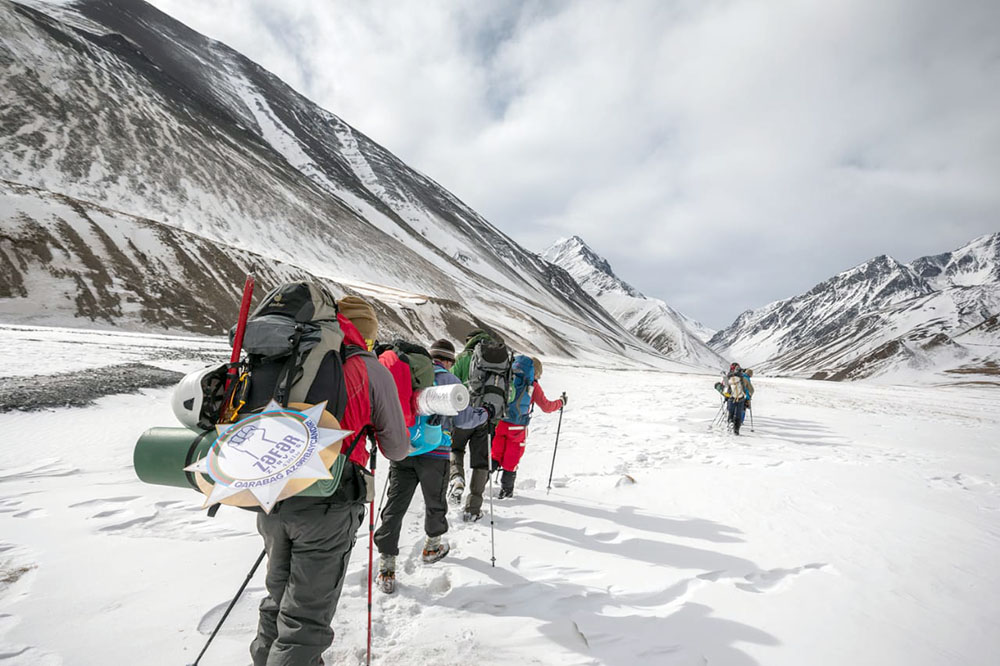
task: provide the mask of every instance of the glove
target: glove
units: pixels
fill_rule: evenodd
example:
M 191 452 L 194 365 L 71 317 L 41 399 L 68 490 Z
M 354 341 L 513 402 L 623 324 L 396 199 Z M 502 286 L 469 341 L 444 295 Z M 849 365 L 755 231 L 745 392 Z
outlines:
M 497 469 L 499 469 L 501 465 L 500 461 L 494 458 L 491 458 L 491 462 L 490 473 L 494 473 Z
M 568 399 L 567 395 L 564 392 L 561 397 L 561 407 L 565 407 L 567 405 Z
M 483 406 L 483 408 L 486 412 L 488 417 L 486 421 L 493 421 L 496 415 L 496 409 L 492 404 L 486 403 Z
M 745 409 L 749 410 L 750 408 L 751 410 L 751 403 L 750 399 L 747 399 L 745 402 Z

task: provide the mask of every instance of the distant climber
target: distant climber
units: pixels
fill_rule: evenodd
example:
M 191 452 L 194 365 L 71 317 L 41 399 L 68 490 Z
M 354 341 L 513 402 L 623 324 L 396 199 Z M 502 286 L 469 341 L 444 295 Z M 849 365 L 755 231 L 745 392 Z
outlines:
M 739 435 L 746 414 L 745 410 L 753 394 L 753 387 L 749 377 L 744 372 L 738 363 L 733 362 L 730 367 L 725 379 L 723 394 L 727 401 L 728 415 L 728 421 L 735 435 Z

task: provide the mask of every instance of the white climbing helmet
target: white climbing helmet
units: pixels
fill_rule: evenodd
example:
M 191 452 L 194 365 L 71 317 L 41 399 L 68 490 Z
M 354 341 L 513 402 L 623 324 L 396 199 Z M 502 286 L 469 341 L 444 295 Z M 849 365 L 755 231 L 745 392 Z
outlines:
M 204 368 L 187 374 L 175 387 L 171 400 L 171 406 L 176 417 L 185 426 L 192 429 L 203 429 L 211 427 L 215 420 L 210 412 L 218 409 L 218 402 L 221 397 L 226 367 L 217 365 Z

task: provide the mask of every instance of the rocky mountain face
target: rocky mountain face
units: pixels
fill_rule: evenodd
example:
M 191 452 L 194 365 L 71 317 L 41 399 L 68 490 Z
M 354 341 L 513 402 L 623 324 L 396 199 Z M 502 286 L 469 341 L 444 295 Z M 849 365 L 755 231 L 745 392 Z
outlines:
M 191 30 L 140 0 L 83 0 L 65 5 L 33 0 L 0 0 L 0 187 L 0 318 L 9 321 L 217 332 L 231 323 L 244 270 L 255 267 L 265 283 L 289 276 L 311 276 L 376 301 L 394 328 L 427 339 L 447 333 L 460 339 L 473 325 L 494 328 L 524 351 L 580 356 L 580 349 L 656 360 L 655 351 L 627 331 L 563 271 L 517 245 L 458 199 L 334 115 L 322 109 L 240 54 Z
M 709 343 L 714 349 L 744 364 L 773 373 L 827 379 L 854 379 L 878 376 L 900 376 L 910 372 L 940 372 L 958 375 L 995 375 L 1000 342 L 995 321 L 1000 309 L 1000 233 L 981 237 L 957 250 L 903 264 L 884 254 L 820 283 L 807 293 L 743 313 L 732 325 L 714 335 Z
M 647 297 L 615 275 L 609 263 L 597 254 L 578 236 L 560 239 L 543 253 L 544 259 L 566 270 L 582 288 L 595 298 L 622 326 L 669 358 L 707 368 L 722 368 L 727 364 L 718 354 L 710 349 L 699 335 L 707 329 L 677 312 L 661 300 Z

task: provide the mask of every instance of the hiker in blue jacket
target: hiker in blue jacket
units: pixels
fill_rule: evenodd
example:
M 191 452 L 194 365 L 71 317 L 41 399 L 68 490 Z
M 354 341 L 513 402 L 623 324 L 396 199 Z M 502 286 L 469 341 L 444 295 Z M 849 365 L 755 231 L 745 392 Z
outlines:
M 392 593 L 395 588 L 396 566 L 402 522 L 417 486 L 421 488 L 425 505 L 425 542 L 421 557 L 425 563 L 432 563 L 444 557 L 450 546 L 440 537 L 448 531 L 446 498 L 450 461 L 452 428 L 473 429 L 488 421 L 491 416 L 488 408 L 469 406 L 454 416 L 420 416 L 410 430 L 411 442 L 437 437 L 438 447 L 429 451 L 392 462 L 390 468 L 386 504 L 381 514 L 381 524 L 373 537 L 380 555 L 377 585 L 384 593 Z M 440 339 L 428 349 L 434 364 L 436 386 L 461 384 L 460 380 L 450 372 L 455 360 L 455 349 L 451 341 Z

